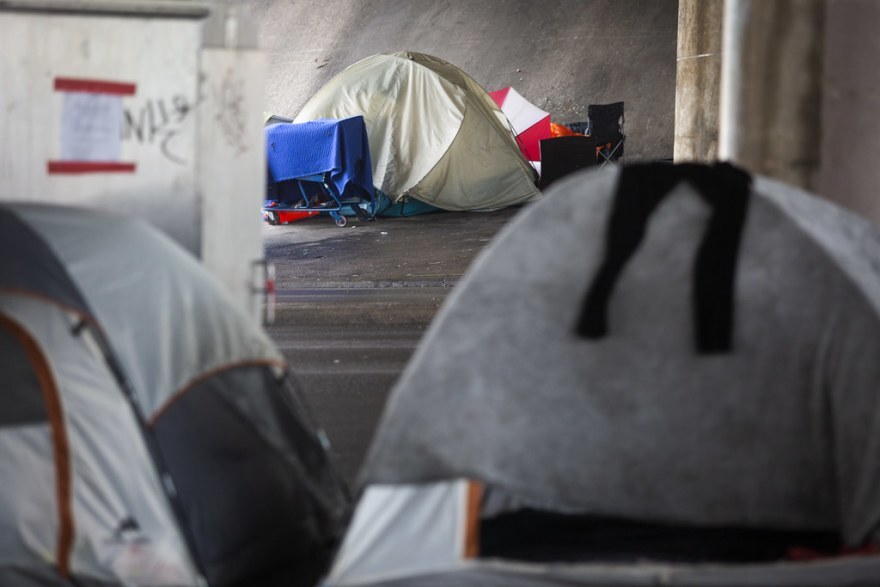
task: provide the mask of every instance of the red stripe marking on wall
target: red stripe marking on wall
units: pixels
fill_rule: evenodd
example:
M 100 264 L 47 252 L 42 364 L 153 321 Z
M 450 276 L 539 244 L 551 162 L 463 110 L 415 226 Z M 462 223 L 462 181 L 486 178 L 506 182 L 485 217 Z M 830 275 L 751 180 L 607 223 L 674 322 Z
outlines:
M 54 83 L 54 88 L 56 91 L 79 92 L 120 95 L 120 96 L 136 94 L 136 84 L 130 83 L 71 78 L 55 78 Z
M 136 163 L 115 162 L 83 161 L 49 161 L 47 165 L 49 174 L 76 174 L 99 173 L 132 173 L 136 171 Z

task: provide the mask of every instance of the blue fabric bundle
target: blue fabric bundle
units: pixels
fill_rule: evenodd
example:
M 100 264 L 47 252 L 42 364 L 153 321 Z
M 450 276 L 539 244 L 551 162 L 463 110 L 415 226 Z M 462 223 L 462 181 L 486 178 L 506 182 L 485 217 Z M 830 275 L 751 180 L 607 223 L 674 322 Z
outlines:
M 300 179 L 329 172 L 332 183 L 343 200 L 356 196 L 374 198 L 372 170 L 366 127 L 362 115 L 343 119 L 323 119 L 302 123 L 284 123 L 267 126 L 265 131 L 269 178 L 274 183 L 290 180 Z M 353 187 L 360 187 L 366 194 Z

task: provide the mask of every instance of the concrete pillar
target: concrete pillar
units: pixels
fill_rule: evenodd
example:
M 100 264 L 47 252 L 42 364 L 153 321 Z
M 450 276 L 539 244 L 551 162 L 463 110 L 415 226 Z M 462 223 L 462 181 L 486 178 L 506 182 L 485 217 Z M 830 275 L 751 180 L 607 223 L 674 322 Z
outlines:
M 262 111 L 265 103 L 266 73 L 266 57 L 258 48 L 257 29 L 243 6 L 217 2 L 213 4 L 212 15 L 203 25 L 200 57 L 200 96 L 197 110 L 198 140 L 196 185 L 201 209 L 201 258 L 204 265 L 218 277 L 225 287 L 255 319 L 260 317 L 265 298 L 262 294 L 266 284 L 261 218 L 255 212 L 264 200 L 266 161 Z
M 877 25 L 880 21 L 880 3 L 875 0 L 834 0 L 829 2 L 826 20 L 826 41 L 821 143 L 822 155 L 821 171 L 817 191 L 827 198 L 864 215 L 880 224 L 880 110 L 880 37 L 877 33 Z
M 677 71 L 676 86 L 674 158 L 675 162 L 692 161 L 712 161 L 718 157 L 718 132 L 724 0 L 679 0 L 678 15 Z
M 719 157 L 740 164 L 751 172 L 767 175 L 807 189 L 816 189 L 822 142 L 821 122 L 826 2 L 822 0 L 725 0 Z

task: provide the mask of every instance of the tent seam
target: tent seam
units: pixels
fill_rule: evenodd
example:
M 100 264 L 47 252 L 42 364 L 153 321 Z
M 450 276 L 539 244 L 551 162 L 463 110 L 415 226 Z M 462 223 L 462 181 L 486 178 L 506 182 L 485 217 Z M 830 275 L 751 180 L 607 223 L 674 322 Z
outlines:
M 0 325 L 6 326 L 22 345 L 36 375 L 47 413 L 50 426 L 56 478 L 55 486 L 58 512 L 58 530 L 56 552 L 56 562 L 59 574 L 66 579 L 70 578 L 70 560 L 75 537 L 75 527 L 72 503 L 72 472 L 69 443 L 64 420 L 64 411 L 58 387 L 48 362 L 38 343 L 22 325 L 5 314 L 0 313 Z
M 260 366 L 275 367 L 286 369 L 287 365 L 284 361 L 273 359 L 252 359 L 219 365 L 201 373 L 187 382 L 181 387 L 171 394 L 165 402 L 155 410 L 153 414 L 146 422 L 147 426 L 152 429 L 156 424 L 159 419 L 171 406 L 201 383 L 223 372 L 241 368 Z
M 99 330 L 104 336 L 104 332 L 99 322 L 92 314 L 83 312 L 79 309 L 59 301 L 46 295 L 30 290 L 5 286 L 0 286 L 0 294 L 6 293 L 10 295 L 22 296 L 53 305 L 80 318 L 89 323 Z

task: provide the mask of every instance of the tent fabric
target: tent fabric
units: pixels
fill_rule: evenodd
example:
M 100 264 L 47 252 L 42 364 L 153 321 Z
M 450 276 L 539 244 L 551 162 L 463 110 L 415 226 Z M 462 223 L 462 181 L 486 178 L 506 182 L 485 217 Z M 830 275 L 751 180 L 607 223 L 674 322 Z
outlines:
M 289 123 L 293 122 L 293 119 L 279 115 L 267 112 L 263 113 L 264 122 L 264 126 L 279 123 Z
M 362 115 L 338 120 L 317 120 L 303 123 L 273 124 L 264 128 L 270 181 L 277 182 L 330 173 L 330 178 L 338 193 L 344 198 L 351 194 L 373 196 L 372 168 L 366 131 Z
M 551 117 L 549 113 L 539 108 L 527 100 L 512 87 L 510 87 L 488 93 L 506 116 L 516 137 L 519 147 L 529 161 L 541 161 L 540 140 L 552 138 L 551 123 Z
M 7 530 L 0 540 L 9 541 L 9 548 L 0 549 L 0 567 L 25 561 L 33 563 L 34 553 L 55 553 L 62 508 L 56 498 L 56 486 L 70 486 L 69 505 L 77 534 L 70 553 L 70 568 L 73 573 L 106 581 L 125 576 L 128 580 L 165 585 L 193 584 L 196 574 L 148 450 L 127 400 L 119 390 L 103 359 L 80 337 L 88 335 L 86 330 L 76 336 L 71 330 L 77 318 L 56 305 L 25 296 L 0 294 L 0 311 L 25 326 L 51 362 L 51 371 L 64 405 L 64 434 L 69 453 L 68 480 L 59 479 L 58 454 L 53 445 L 59 429 L 7 427 L 0 430 L 0 475 L 5 480 L 0 495 L 0 515 Z M 150 538 L 148 545 L 113 540 L 121 520 L 136 519 L 141 534 Z M 141 571 L 155 565 L 162 567 L 162 575 L 150 571 L 145 577 Z M 23 544 L 17 536 L 28 536 Z
M 511 561 L 499 556 L 462 557 L 462 523 L 467 507 L 467 479 L 414 484 L 369 485 L 364 491 L 326 583 L 333 586 L 347 585 L 436 587 L 451 585 L 487 586 L 506 585 L 565 587 L 576 585 L 587 587 L 614 585 L 625 587 L 641 587 L 658 584 L 685 587 L 844 587 L 869 587 L 875 585 L 880 574 L 880 556 L 850 557 L 798 563 L 772 562 L 742 564 L 661 562 L 643 559 L 636 564 L 611 561 L 585 562 L 560 561 L 546 562 Z M 541 539 L 530 532 L 525 541 Z M 482 508 L 485 516 L 487 508 L 485 500 Z
M 262 574 L 266 569 L 288 578 L 285 585 L 314 585 L 329 562 L 329 552 L 336 537 L 333 520 L 324 518 L 324 511 L 333 511 L 332 479 L 311 480 L 309 473 L 302 471 L 302 463 L 321 462 L 322 447 L 301 423 L 285 421 L 296 413 L 285 408 L 280 397 L 271 391 L 273 386 L 265 369 L 252 366 L 226 371 L 202 382 L 173 405 L 153 426 L 169 473 L 175 480 L 192 538 L 210 585 L 264 584 L 252 575 L 255 568 Z M 317 512 L 309 511 L 316 500 L 327 500 Z M 218 452 L 230 455 L 227 459 L 212 458 Z M 302 492 L 315 492 L 304 499 Z M 309 543 L 326 548 L 310 548 Z
M 25 585 L 39 581 L 49 565 L 56 578 L 41 584 L 191 586 L 227 587 L 254 578 L 259 584 L 272 584 L 266 576 L 293 587 L 315 581 L 327 559 L 346 508 L 345 490 L 331 469 L 321 437 L 300 406 L 285 374 L 286 364 L 265 335 L 190 255 L 145 223 L 96 211 L 31 204 L 0 205 L 0 221 L 26 228 L 15 232 L 43 242 L 32 250 L 33 262 L 20 264 L 18 273 L 0 271 L 0 350 L 0 369 L 8 402 L 25 393 L 37 394 L 44 407 L 21 404 L 0 419 L 0 584 Z M 47 267 L 57 271 L 54 290 L 26 273 Z M 15 248 L 0 253 L 0 266 L 13 266 L 7 256 L 22 253 Z M 33 368 L 6 365 L 25 356 Z
M 63 264 L 77 290 L 90 301 L 91 312 L 100 324 L 138 395 L 138 400 L 147 420 L 154 416 L 176 393 L 203 374 L 231 365 L 256 361 L 284 366 L 283 358 L 265 334 L 253 327 L 251 319 L 201 267 L 195 259 L 164 235 L 135 220 L 104 214 L 102 222 L 95 219 L 103 213 L 76 209 L 51 212 L 37 204 L 23 204 L 15 206 L 15 213 L 39 235 Z M 144 295 L 144 284 L 149 284 L 149 295 Z M 131 266 L 131 259 L 137 259 L 136 268 Z M 133 300 L 137 301 L 137 311 L 133 312 Z
M 451 482 L 440 482 L 417 485 L 370 485 L 362 496 L 328 580 L 332 584 L 345 584 L 349 582 L 386 581 L 460 566 L 465 548 L 464 539 L 467 511 L 468 483 L 462 479 Z M 430 530 L 425 524 L 430 518 Z
M 455 148 L 450 148 L 436 163 L 430 174 L 407 192 L 410 196 L 439 208 L 451 210 L 493 210 L 531 200 L 537 190 L 529 177 L 527 181 L 522 173 L 499 174 L 496 162 L 499 153 L 510 153 L 506 138 L 492 131 L 497 122 L 474 108 L 468 108 L 464 114 L 464 119 L 456 139 Z M 510 194 L 518 194 L 512 200 Z M 520 158 L 519 153 L 512 154 Z
M 0 389 L 7 390 L 4 396 L 4 407 L 0 414 L 0 426 L 22 425 L 47 422 L 48 418 L 42 396 L 38 377 L 25 349 L 21 344 L 14 328 L 10 328 L 7 321 L 0 315 L 0 356 L 7 357 L 7 365 L 0 372 Z
M 481 87 L 461 70 L 441 59 L 416 52 L 401 52 L 371 56 L 348 67 L 320 89 L 295 118 L 295 122 L 363 115 L 367 127 L 375 187 L 396 201 L 408 195 L 445 210 L 491 209 L 524 202 L 540 195 L 534 185 L 534 173 L 518 149 L 502 113 Z
M 531 565 L 497 560 L 466 564 L 449 570 L 429 572 L 403 577 L 353 582 L 346 584 L 376 587 L 445 587 L 451 585 L 466 587 L 481 587 L 502 585 L 516 587 L 607 587 L 649 587 L 657 585 L 676 587 L 826 587 L 834 586 L 869 587 L 875 586 L 880 572 L 880 559 L 874 558 L 825 561 L 808 565 L 783 564 L 730 566 L 697 565 L 660 565 L 647 563 L 624 567 L 612 565 Z
M 732 340 L 730 352 L 698 353 L 694 343 L 693 268 L 713 213 L 688 180 L 676 183 L 651 216 L 640 245 L 619 276 L 608 303 L 609 330 L 603 338 L 585 340 L 576 333 L 582 302 L 602 261 L 614 202 L 629 168 L 605 168 L 561 179 L 545 200 L 525 209 L 484 250 L 441 310 L 391 394 L 362 473 L 363 494 L 330 576 L 329 585 L 415 586 L 464 585 L 647 585 L 767 587 L 869 587 L 880 578 L 880 555 L 830 557 L 808 562 L 779 560 L 746 563 L 650 561 L 542 562 L 488 558 L 467 559 L 447 540 L 426 554 L 412 537 L 460 518 L 465 497 L 451 488 L 472 479 L 489 490 L 482 506 L 483 528 L 509 512 L 548 512 L 572 518 L 587 516 L 710 532 L 727 528 L 836 539 L 845 548 L 880 542 L 880 476 L 876 475 L 880 432 L 875 425 L 880 371 L 880 228 L 828 202 L 764 177 L 752 178 L 735 275 Z
M 674 524 L 838 531 L 847 546 L 880 539 L 880 476 L 876 475 L 880 432 L 871 419 L 880 406 L 878 395 L 880 338 L 880 231 L 873 225 L 826 202 L 766 178 L 754 179 L 737 268 L 733 353 L 701 356 L 694 353 L 691 293 L 692 263 L 710 213 L 688 184 L 678 184 L 652 217 L 645 240 L 619 280 L 608 311 L 615 329 L 604 339 L 586 340 L 576 336 L 575 325 L 588 284 L 602 258 L 602 241 L 620 171 L 605 170 L 561 180 L 549 199 L 525 209 L 485 250 L 446 303 L 393 391 L 363 471 L 364 484 L 413 483 L 460 477 L 475 478 L 541 508 Z
M 436 212 L 441 211 L 441 209 L 421 201 L 414 198 L 406 197 L 400 199 L 394 202 L 387 196 L 380 192 L 377 195 L 376 215 L 384 217 L 407 217 Z
M 0 567 L 0 585 L 7 585 L 17 587 L 118 587 L 117 583 L 77 577 L 74 581 L 60 576 L 55 568 L 44 563 L 40 566 L 28 567 Z
M 605 255 L 585 296 L 577 328 L 578 334 L 587 338 L 600 338 L 608 334 L 607 314 L 609 301 L 615 284 L 629 259 L 637 250 L 651 215 L 676 184 L 686 181 L 709 206 L 712 211 L 695 259 L 693 285 L 695 335 L 698 352 L 705 353 L 731 351 L 733 290 L 738 249 L 748 204 L 751 180 L 748 174 L 728 164 L 709 166 L 698 164 L 646 165 L 632 167 L 620 178 L 609 218 L 604 245 Z
M 0 250 L 7 253 L 0 258 L 0 284 L 7 290 L 25 291 L 35 295 L 53 299 L 85 316 L 88 312 L 85 302 L 61 265 L 43 240 L 30 228 L 18 220 L 10 211 L 0 209 Z

